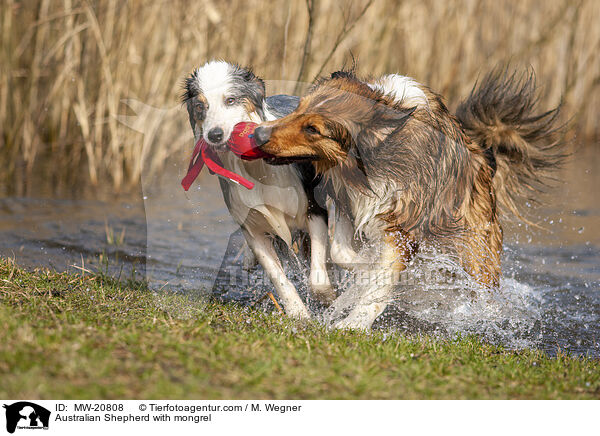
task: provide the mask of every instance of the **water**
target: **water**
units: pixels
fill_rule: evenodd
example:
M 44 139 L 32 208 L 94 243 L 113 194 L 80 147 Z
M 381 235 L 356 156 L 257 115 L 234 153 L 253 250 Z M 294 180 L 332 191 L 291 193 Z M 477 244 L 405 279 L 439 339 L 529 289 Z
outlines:
M 492 294 L 480 291 L 452 261 L 434 253 L 421 253 L 411 264 L 389 307 L 374 327 L 392 328 L 411 333 L 420 332 L 443 336 L 474 333 L 491 342 L 514 348 L 534 346 L 553 354 L 560 350 L 573 354 L 600 357 L 600 206 L 595 196 L 600 183 L 598 153 L 591 147 L 576 155 L 559 175 L 564 182 L 548 196 L 546 206 L 535 209 L 532 215 L 540 224 L 540 228 L 517 223 L 505 223 L 505 249 L 503 259 L 503 277 L 499 291 Z M 258 269 L 246 275 L 241 268 L 242 238 L 224 206 L 216 178 L 204 173 L 188 193 L 184 193 L 179 184 L 187 156 L 174 156 L 167 172 L 156 178 L 144 178 L 141 194 L 117 199 L 107 196 L 90 199 L 55 199 L 40 193 L 38 198 L 0 198 L 0 255 L 15 257 L 18 263 L 28 267 L 44 266 L 62 270 L 102 270 L 117 277 L 147 279 L 152 290 L 169 289 L 184 292 L 200 290 L 226 300 L 234 300 L 244 304 L 254 304 L 273 288 Z M 322 314 L 323 308 L 307 296 L 305 261 L 301 251 L 286 261 L 286 268 L 313 311 Z M 336 268 L 335 277 L 341 286 L 350 279 L 346 273 Z M 273 307 L 268 299 L 259 304 L 266 309 Z

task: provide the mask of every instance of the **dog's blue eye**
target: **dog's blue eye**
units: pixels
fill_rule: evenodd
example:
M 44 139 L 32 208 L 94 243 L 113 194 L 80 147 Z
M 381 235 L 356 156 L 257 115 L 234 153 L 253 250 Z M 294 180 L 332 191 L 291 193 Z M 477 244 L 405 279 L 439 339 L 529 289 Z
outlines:
M 225 102 L 226 105 L 230 106 L 234 104 L 235 104 L 236 100 L 234 97 L 230 97 L 226 99 Z

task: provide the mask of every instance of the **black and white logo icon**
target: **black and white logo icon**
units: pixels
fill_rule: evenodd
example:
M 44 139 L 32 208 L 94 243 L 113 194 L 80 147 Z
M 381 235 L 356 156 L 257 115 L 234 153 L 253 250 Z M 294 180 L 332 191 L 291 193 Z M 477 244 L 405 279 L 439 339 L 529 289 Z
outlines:
M 6 409 L 6 428 L 9 433 L 14 433 L 16 429 L 48 429 L 50 416 L 51 412 L 43 407 L 31 402 L 22 401 L 7 405 L 2 406 Z

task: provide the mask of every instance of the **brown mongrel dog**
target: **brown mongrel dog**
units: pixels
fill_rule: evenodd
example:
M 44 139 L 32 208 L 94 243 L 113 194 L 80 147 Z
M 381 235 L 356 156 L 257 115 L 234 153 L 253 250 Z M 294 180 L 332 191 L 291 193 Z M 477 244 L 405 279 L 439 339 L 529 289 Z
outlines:
M 498 287 L 501 270 L 502 229 L 498 219 L 497 202 L 506 210 L 520 216 L 516 204 L 518 197 L 534 195 L 543 184 L 547 170 L 556 167 L 563 157 L 562 143 L 555 138 L 558 108 L 534 116 L 536 97 L 533 75 L 517 76 L 499 69 L 486 76 L 459 107 L 456 116 L 449 113 L 440 96 L 409 78 L 397 75 L 387 75 L 372 83 L 361 81 L 350 72 L 338 72 L 317 84 L 292 113 L 280 119 L 263 123 L 254 134 L 263 151 L 273 155 L 272 163 L 286 163 L 309 159 L 328 181 L 328 193 L 339 211 L 335 219 L 342 231 L 358 232 L 382 246 L 378 263 L 380 271 L 403 270 L 422 243 L 434 240 L 457 258 L 466 271 L 486 288 Z M 393 290 L 391 285 L 368 286 L 358 304 L 345 319 L 336 324 L 342 327 L 368 328 L 385 307 Z M 332 249 L 348 240 L 348 235 L 338 235 L 337 227 L 332 242 Z M 345 251 L 337 247 L 336 253 Z

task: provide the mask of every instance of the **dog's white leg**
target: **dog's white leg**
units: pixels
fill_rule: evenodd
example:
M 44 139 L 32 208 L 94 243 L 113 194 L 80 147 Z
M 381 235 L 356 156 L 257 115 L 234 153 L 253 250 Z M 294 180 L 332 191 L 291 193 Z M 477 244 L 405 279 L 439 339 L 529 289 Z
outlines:
M 311 245 L 311 265 L 309 278 L 309 282 L 312 294 L 315 298 L 324 303 L 329 304 L 336 298 L 336 294 L 331 284 L 328 274 L 326 266 L 327 245 L 328 239 L 327 226 L 323 218 L 319 216 L 309 217 L 308 224 L 308 229 Z
M 261 265 L 274 286 L 287 314 L 292 317 L 302 319 L 309 319 L 310 315 L 306 307 L 300 298 L 294 286 L 286 276 L 282 266 L 271 241 L 266 235 L 262 234 L 253 237 L 244 232 L 249 245 Z
M 381 269 L 373 270 L 373 274 L 368 278 L 369 284 L 361 284 L 361 294 L 356 304 L 350 312 L 347 317 L 335 323 L 334 326 L 342 329 L 347 328 L 361 330 L 365 330 L 369 329 L 378 316 L 384 311 L 390 301 L 392 290 L 392 283 L 381 283 L 386 280 L 384 271 Z
M 383 246 L 380 260 L 371 268 L 361 268 L 362 277 L 358 277 L 353 287 L 358 289 L 348 289 L 349 295 L 358 295 L 357 301 L 353 302 L 354 306 L 347 317 L 334 324 L 335 328 L 369 329 L 378 316 L 383 312 L 391 300 L 392 294 L 400 271 L 404 270 L 407 262 L 413 254 L 409 247 L 405 250 L 395 247 L 393 243 L 386 242 Z
M 348 269 L 356 267 L 361 260 L 357 253 L 353 250 L 352 243 L 354 232 L 354 228 L 349 218 L 344 214 L 329 214 L 329 220 L 334 220 L 333 226 L 333 234 L 331 240 L 330 254 L 332 261 L 340 267 Z

